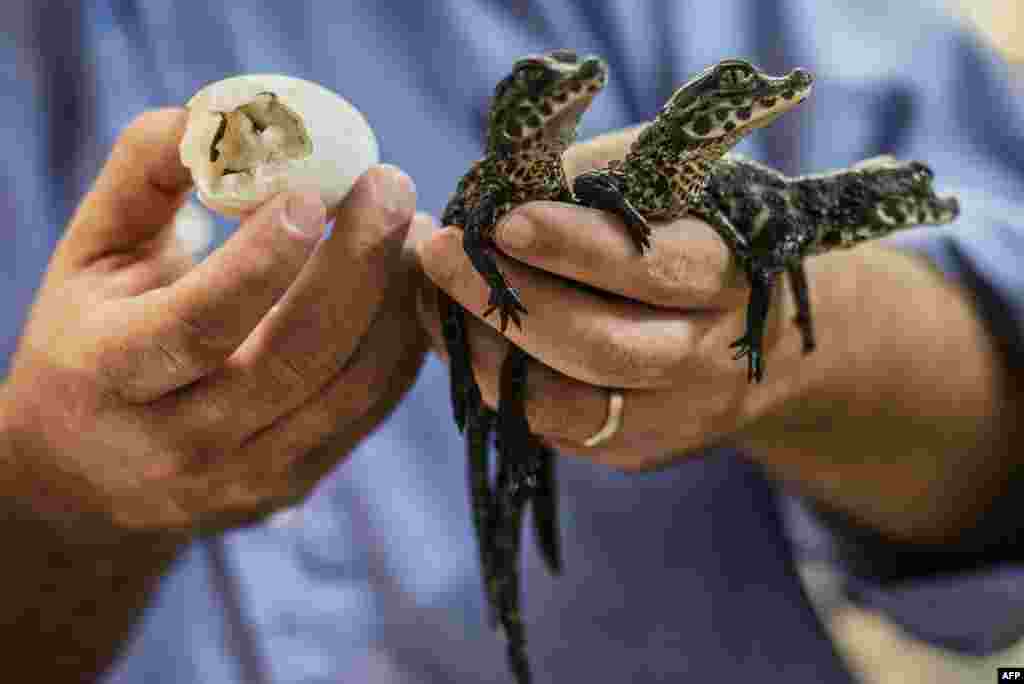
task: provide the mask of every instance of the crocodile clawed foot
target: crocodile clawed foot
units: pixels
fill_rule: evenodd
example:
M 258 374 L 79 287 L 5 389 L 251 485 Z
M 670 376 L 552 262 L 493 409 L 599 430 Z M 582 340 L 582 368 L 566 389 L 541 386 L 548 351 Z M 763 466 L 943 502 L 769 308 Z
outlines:
M 506 285 L 501 288 L 492 287 L 487 308 L 482 316 L 486 318 L 497 309 L 499 311 L 501 332 L 505 334 L 510 318 L 517 327 L 521 328 L 521 320 L 520 313 L 529 313 L 520 300 L 518 290 Z
M 738 349 L 733 357 L 735 361 L 747 357 L 748 359 L 748 382 L 760 382 L 763 378 L 764 371 L 763 354 L 759 343 L 753 342 L 749 334 L 738 339 L 731 344 L 730 348 Z

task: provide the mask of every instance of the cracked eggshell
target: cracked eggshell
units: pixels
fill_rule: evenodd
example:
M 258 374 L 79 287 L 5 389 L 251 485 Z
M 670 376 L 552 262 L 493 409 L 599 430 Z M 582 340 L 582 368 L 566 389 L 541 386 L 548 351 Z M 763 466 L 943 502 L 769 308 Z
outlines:
M 186 129 L 178 150 L 183 164 L 190 169 L 201 203 L 226 216 L 237 216 L 253 209 L 283 190 L 313 190 L 319 193 L 330 213 L 348 192 L 358 177 L 380 159 L 376 137 L 363 115 L 343 97 L 315 83 L 285 75 L 255 74 L 236 76 L 206 85 L 189 100 Z

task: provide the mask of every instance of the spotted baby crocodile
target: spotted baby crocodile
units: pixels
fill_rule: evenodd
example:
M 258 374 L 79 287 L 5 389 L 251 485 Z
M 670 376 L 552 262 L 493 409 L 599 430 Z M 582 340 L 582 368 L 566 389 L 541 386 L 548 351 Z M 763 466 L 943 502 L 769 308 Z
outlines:
M 793 178 L 727 151 L 753 130 L 766 125 L 805 99 L 811 91 L 813 78 L 800 68 L 782 77 L 770 77 L 743 60 L 725 60 L 705 70 L 675 92 L 655 120 L 637 139 L 624 159 L 605 168 L 580 175 L 574 180 L 574 193 L 581 204 L 611 211 L 621 216 L 640 252 L 649 247 L 649 220 L 667 221 L 688 213 L 706 221 L 723 237 L 745 272 L 751 288 L 744 335 L 733 343 L 737 359 L 748 356 L 748 379 L 759 382 L 764 375 L 763 334 L 775 280 L 784 269 L 789 275 L 805 354 L 815 348 L 804 257 L 839 247 L 844 247 L 917 224 L 950 222 L 958 215 L 957 199 L 936 197 L 931 185 L 932 173 L 924 164 L 881 157 L 866 160 L 848 169 L 818 175 Z
M 457 426 L 466 431 L 468 468 L 474 523 L 480 549 L 481 568 L 492 618 L 500 623 L 507 640 L 509 666 L 519 683 L 531 681 L 519 608 L 519 543 L 525 506 L 532 503 L 535 534 L 542 556 L 553 573 L 561 570 L 556 511 L 553 453 L 531 434 L 523 407 L 527 354 L 513 345 L 501 368 L 497 416 L 484 405 L 471 366 L 464 312 L 446 293 L 439 293 L 439 306 L 450 365 L 452 401 Z M 502 333 L 510 320 L 520 326 L 525 307 L 496 264 L 493 239 L 496 223 L 515 206 L 533 200 L 573 201 L 562 163 L 562 153 L 574 140 L 579 119 L 606 82 L 606 64 L 597 57 L 580 58 L 568 49 L 518 59 L 511 73 L 497 84 L 489 113 L 486 154 L 465 173 L 441 218 L 444 225 L 457 224 L 463 227 L 463 246 L 472 263 L 490 287 L 489 307 L 484 316 L 498 310 Z M 489 481 L 488 440 L 493 428 L 500 459 L 493 489 Z

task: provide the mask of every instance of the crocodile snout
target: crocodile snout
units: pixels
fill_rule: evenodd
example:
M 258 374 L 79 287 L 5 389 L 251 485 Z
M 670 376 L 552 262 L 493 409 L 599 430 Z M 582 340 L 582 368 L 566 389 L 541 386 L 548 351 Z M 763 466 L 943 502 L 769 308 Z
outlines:
M 604 64 L 599 58 L 593 57 L 589 57 L 580 67 L 579 72 L 579 76 L 585 79 L 590 79 L 598 76 L 604 72 Z
M 793 69 L 790 75 L 790 79 L 794 82 L 794 86 L 798 88 L 804 88 L 810 86 L 813 82 L 814 79 L 812 73 L 800 67 Z

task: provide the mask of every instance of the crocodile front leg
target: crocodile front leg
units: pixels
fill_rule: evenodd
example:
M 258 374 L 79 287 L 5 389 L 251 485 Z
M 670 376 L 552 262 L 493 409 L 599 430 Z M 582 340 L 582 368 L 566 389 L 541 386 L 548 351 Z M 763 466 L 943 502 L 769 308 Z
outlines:
M 605 170 L 595 170 L 581 174 L 574 179 L 573 190 L 576 202 L 580 205 L 609 212 L 617 216 L 622 220 L 639 252 L 643 254 L 650 246 L 650 238 L 651 230 L 646 220 L 627 199 L 620 184 L 612 174 Z
M 463 247 L 477 272 L 483 277 L 490 287 L 489 308 L 482 313 L 485 318 L 498 309 L 500 317 L 500 330 L 505 333 L 510 318 L 517 327 L 521 327 L 520 313 L 528 313 L 520 299 L 518 291 L 510 286 L 498 267 L 493 253 L 494 247 L 492 236 L 501 201 L 496 193 L 486 193 L 467 215 L 463 228 Z

